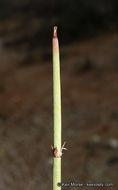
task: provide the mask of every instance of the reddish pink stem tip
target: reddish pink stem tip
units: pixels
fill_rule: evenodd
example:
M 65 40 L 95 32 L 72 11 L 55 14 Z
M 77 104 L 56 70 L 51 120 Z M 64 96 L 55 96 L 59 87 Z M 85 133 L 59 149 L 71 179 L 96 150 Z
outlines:
M 54 26 L 54 30 L 53 37 L 57 37 L 57 26 Z

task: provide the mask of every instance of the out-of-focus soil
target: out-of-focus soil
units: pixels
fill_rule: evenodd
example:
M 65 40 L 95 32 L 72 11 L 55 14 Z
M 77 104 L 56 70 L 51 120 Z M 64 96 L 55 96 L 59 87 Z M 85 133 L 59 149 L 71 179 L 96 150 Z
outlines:
M 80 183 L 101 183 L 114 184 L 114 187 L 104 187 L 104 190 L 117 189 L 118 187 L 117 173 L 118 169 L 118 33 L 115 32 L 102 34 L 98 37 L 80 42 L 73 43 L 67 46 L 61 45 L 61 69 L 62 99 L 63 141 L 67 142 L 66 146 L 68 150 L 64 154 L 62 158 L 62 181 L 67 182 L 72 181 Z M 0 41 L 0 119 L 0 190 L 36 190 L 41 189 L 46 190 L 52 188 L 52 161 L 50 145 L 52 144 L 52 134 L 53 128 L 52 123 L 52 63 L 50 55 L 51 48 L 37 48 L 31 55 L 25 51 L 14 49 L 5 48 L 4 43 L 4 37 Z M 98 189 L 95 187 L 83 187 L 83 189 Z M 73 187 L 68 188 L 73 190 Z

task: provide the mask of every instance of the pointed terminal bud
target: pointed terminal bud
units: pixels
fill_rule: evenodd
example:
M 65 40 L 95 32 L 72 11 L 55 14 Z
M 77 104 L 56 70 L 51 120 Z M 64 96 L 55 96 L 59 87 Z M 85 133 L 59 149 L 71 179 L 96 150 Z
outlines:
M 57 37 L 57 26 L 54 26 L 54 28 L 53 37 Z
M 56 53 L 60 54 L 59 53 L 59 44 L 57 36 L 57 26 L 54 26 L 53 34 L 53 38 L 52 42 L 53 46 L 53 55 Z

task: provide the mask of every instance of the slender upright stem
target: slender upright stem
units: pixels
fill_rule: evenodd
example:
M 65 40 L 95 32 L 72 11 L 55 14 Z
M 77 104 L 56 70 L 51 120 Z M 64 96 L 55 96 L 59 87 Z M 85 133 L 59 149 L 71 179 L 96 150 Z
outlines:
M 53 158 L 53 190 L 61 190 L 61 187 L 57 186 L 57 183 L 61 182 L 61 146 L 61 95 L 60 78 L 60 64 L 59 49 L 59 45 L 57 35 L 57 28 L 55 25 L 54 30 L 54 32 L 52 41 L 53 49 L 53 128 L 54 126 L 53 131 L 54 135 L 53 144 L 54 148 L 53 149 L 54 153 Z

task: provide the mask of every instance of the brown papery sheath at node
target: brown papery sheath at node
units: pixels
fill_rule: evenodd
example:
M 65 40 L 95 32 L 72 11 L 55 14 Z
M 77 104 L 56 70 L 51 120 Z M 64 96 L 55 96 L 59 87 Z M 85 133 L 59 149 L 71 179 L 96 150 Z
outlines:
M 54 30 L 53 37 L 56 38 L 57 36 L 57 26 L 54 26 Z

